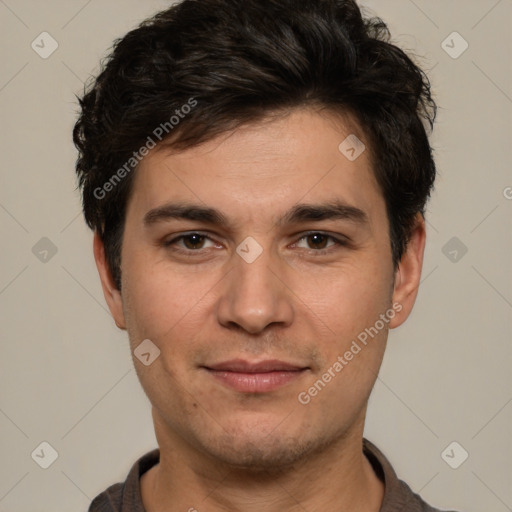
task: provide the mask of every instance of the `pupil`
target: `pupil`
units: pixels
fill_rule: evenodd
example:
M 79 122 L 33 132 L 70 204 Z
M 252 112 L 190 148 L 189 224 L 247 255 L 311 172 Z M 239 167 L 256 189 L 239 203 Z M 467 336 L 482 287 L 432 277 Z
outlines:
M 318 234 L 314 234 L 316 235 L 310 235 L 310 239 L 312 240 L 312 245 L 314 245 L 319 246 L 317 245 L 323 246 L 319 248 L 324 248 L 325 246 L 326 237 L 324 235 Z
M 196 235 L 189 235 L 189 236 L 185 238 L 185 246 L 186 244 L 188 248 L 196 248 L 196 246 L 201 244 L 203 236 L 195 234 Z

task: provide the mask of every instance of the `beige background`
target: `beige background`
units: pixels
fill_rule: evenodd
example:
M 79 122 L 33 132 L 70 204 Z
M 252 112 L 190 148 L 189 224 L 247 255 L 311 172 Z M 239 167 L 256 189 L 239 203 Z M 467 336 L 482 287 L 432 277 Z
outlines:
M 91 252 L 91 235 L 82 221 L 74 174 L 75 151 L 70 138 L 77 108 L 74 97 L 113 41 L 148 15 L 169 4 L 162 0 L 47 0 L 0 0 L 2 34 L 0 87 L 1 143 L 0 231 L 2 238 L 0 277 L 1 352 L 0 365 L 0 512 L 85 511 L 91 499 L 110 484 L 123 479 L 134 460 L 155 445 L 149 406 L 136 378 L 124 333 L 117 332 L 104 303 Z M 381 375 L 371 400 L 366 435 L 388 455 L 400 476 L 434 505 L 466 511 L 512 511 L 512 382 L 512 281 L 511 276 L 512 220 L 511 123 L 512 106 L 511 39 L 512 0 L 365 0 L 364 4 L 388 21 L 398 43 L 424 56 L 422 62 L 431 75 L 441 109 L 434 141 L 440 174 L 428 214 L 429 236 L 422 288 L 416 308 L 409 322 L 392 334 Z M 458 470 L 447 466 L 440 453 L 455 440 L 470 454 Z M 48 59 L 42 59 L 30 46 L 42 31 L 48 31 L 60 46 Z M 45 471 L 30 456 L 43 440 L 49 442 L 60 455 Z M 455 30 L 470 44 L 468 50 L 455 60 L 440 45 Z M 43 236 L 51 240 L 58 252 L 45 255 L 31 250 Z M 445 245 L 455 236 L 469 251 L 453 263 L 454 247 Z M 448 41 L 456 52 L 461 40 Z M 199 511 L 207 509 L 207 502 L 195 504 Z M 451 460 L 461 456 L 457 447 Z

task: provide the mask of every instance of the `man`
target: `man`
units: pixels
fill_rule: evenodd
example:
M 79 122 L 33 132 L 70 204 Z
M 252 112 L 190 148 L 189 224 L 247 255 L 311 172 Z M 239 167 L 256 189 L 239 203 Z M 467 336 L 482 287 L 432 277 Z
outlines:
M 112 486 L 91 503 L 91 512 L 351 510 L 371 512 L 434 511 L 399 480 L 383 455 L 363 435 L 366 406 L 384 354 L 388 331 L 403 323 L 411 312 L 419 286 L 425 242 L 424 208 L 436 176 L 427 130 L 434 122 L 435 108 L 426 76 L 401 50 L 389 43 L 386 25 L 378 19 L 364 19 L 353 0 L 185 0 L 145 22 L 117 42 L 103 70 L 81 100 L 81 114 L 73 135 L 80 153 L 77 165 L 86 221 L 94 231 L 94 253 L 106 300 L 118 327 L 127 330 L 137 374 L 151 403 L 158 448 L 135 463 L 125 483 Z

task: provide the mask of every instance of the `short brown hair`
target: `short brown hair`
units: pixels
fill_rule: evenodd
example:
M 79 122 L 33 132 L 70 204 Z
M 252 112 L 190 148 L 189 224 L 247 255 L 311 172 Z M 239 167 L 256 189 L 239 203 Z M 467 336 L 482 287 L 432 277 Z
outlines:
M 86 221 L 103 239 L 110 270 L 120 288 L 120 257 L 126 208 L 130 193 L 138 153 L 158 127 L 163 127 L 177 149 L 191 147 L 247 123 L 255 122 L 270 114 L 308 105 L 315 105 L 351 114 L 358 122 L 369 144 L 375 174 L 387 206 L 393 262 L 398 263 L 405 248 L 417 213 L 422 213 L 434 182 L 436 171 L 426 129 L 433 126 L 436 108 L 426 75 L 401 49 L 390 43 L 387 26 L 378 18 L 365 18 L 354 0 L 184 0 L 148 20 L 116 42 L 99 75 L 89 86 L 80 100 L 81 113 L 74 129 L 74 141 L 79 151 L 76 169 L 83 196 L 83 208 Z

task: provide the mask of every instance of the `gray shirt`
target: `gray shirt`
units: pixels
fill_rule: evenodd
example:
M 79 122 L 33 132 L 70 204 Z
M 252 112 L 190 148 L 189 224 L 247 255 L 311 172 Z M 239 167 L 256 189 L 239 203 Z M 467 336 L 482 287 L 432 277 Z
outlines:
M 427 504 L 402 481 L 397 476 L 390 463 L 380 451 L 371 443 L 365 439 L 363 443 L 363 450 L 379 478 L 385 483 L 385 493 L 380 512 L 442 512 Z M 91 504 L 88 512 L 145 512 L 141 496 L 140 477 L 159 461 L 159 450 L 156 449 L 141 457 L 132 467 L 125 482 L 113 485 L 95 498 Z

